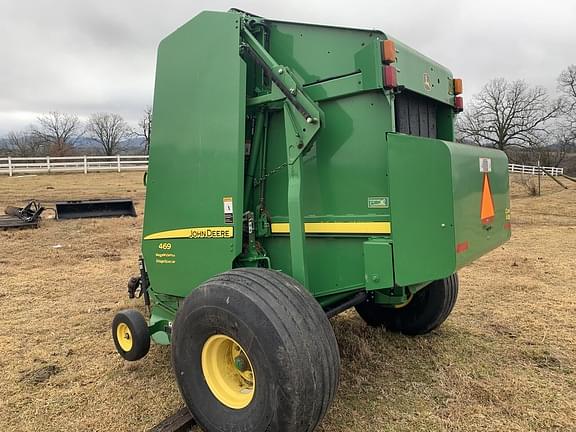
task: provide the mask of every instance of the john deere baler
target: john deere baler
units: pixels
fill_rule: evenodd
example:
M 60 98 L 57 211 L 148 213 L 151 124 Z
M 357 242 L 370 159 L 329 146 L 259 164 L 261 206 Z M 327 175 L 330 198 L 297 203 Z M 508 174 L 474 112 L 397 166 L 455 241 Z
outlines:
M 130 295 L 143 295 L 151 309 L 148 322 L 134 310 L 119 312 L 112 326 L 117 349 L 127 360 L 137 360 L 148 352 L 150 336 L 160 344 L 172 344 L 173 366 L 182 395 L 196 420 L 208 431 L 311 431 L 321 419 L 333 397 L 338 381 L 339 355 L 329 318 L 353 306 L 368 324 L 417 336 L 437 328 L 450 314 L 458 293 L 457 270 L 510 239 L 510 221 L 507 157 L 500 151 L 454 143 L 454 115 L 462 110 L 462 83 L 443 67 L 382 32 L 273 21 L 235 10 L 228 12 L 203 12 L 163 40 L 159 47 L 140 275 L 129 284 Z

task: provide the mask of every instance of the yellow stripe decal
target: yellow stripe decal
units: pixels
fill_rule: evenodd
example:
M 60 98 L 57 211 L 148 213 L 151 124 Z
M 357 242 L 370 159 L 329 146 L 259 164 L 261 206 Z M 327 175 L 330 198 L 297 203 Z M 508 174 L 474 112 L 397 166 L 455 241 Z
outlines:
M 151 234 L 144 237 L 144 240 L 173 239 L 183 238 L 202 239 L 233 238 L 234 236 L 233 227 L 229 226 L 225 226 L 223 227 L 197 227 L 169 230 Z
M 309 222 L 304 224 L 306 233 L 317 234 L 391 234 L 391 226 L 390 222 Z M 271 230 L 273 234 L 288 234 L 290 231 L 289 223 L 271 223 Z

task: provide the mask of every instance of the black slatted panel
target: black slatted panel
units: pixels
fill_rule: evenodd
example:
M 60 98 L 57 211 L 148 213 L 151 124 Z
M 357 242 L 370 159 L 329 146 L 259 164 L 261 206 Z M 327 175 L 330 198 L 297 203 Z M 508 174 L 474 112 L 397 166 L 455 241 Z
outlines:
M 437 108 L 436 104 L 432 101 L 430 101 L 428 105 L 428 125 L 429 137 L 433 138 L 437 138 Z
M 419 113 L 418 106 L 412 103 L 411 98 L 406 101 L 408 102 L 409 122 L 409 129 L 407 133 L 411 135 L 419 135 Z
M 429 137 L 428 118 L 428 102 L 424 101 L 418 104 L 419 122 L 419 131 L 418 135 L 420 136 Z
M 437 138 L 437 107 L 435 101 L 408 91 L 404 91 L 396 96 L 395 100 L 396 122 L 396 130 L 401 133 L 418 136 L 432 138 Z
M 396 112 L 396 126 L 397 130 L 408 131 L 410 130 L 409 119 L 409 105 L 408 100 L 404 98 L 401 98 L 396 100 L 395 108 Z M 405 133 L 410 133 L 408 132 L 402 132 Z

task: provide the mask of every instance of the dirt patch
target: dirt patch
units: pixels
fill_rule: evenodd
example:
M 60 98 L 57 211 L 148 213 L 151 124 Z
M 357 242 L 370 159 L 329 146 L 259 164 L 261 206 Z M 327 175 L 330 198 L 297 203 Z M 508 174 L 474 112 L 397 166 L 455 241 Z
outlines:
M 56 365 L 47 365 L 27 372 L 22 376 L 21 381 L 35 385 L 41 384 L 46 381 L 52 376 L 57 374 L 62 370 Z
M 548 179 L 542 179 L 543 197 L 530 197 L 517 183 L 512 183 L 513 240 L 460 271 L 460 297 L 452 315 L 440 329 L 425 337 L 411 338 L 367 327 L 352 310 L 333 320 L 342 358 L 341 382 L 335 402 L 319 430 L 325 432 L 442 431 L 576 431 L 576 258 L 576 184 L 570 182 L 566 191 Z M 0 177 L 0 209 L 35 198 L 49 205 L 51 201 L 84 198 L 130 197 L 135 200 L 138 218 L 55 221 L 43 220 L 40 229 L 0 233 L 0 315 L 4 318 L 0 341 L 0 431 L 145 431 L 181 407 L 181 399 L 172 377 L 169 348 L 154 345 L 145 360 L 127 364 L 117 355 L 112 342 L 110 324 L 116 311 L 129 307 L 142 307 L 142 301 L 128 301 L 125 288 L 129 277 L 136 273 L 145 193 L 140 172 L 79 175 L 58 175 L 14 178 Z

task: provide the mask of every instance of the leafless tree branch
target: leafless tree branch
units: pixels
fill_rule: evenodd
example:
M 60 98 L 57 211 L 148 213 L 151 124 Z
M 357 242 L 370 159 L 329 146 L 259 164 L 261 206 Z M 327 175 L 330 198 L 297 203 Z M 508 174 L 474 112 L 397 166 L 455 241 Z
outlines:
M 121 149 L 121 143 L 132 135 L 133 131 L 126 122 L 119 114 L 111 113 L 96 113 L 91 115 L 88 121 L 86 129 L 89 138 L 101 145 L 103 150 L 106 155 L 115 155 L 119 153 Z
M 30 131 L 20 131 L 16 132 L 12 131 L 5 137 L 6 150 L 10 155 L 22 157 L 42 156 L 47 152 L 44 144 L 33 136 Z
M 50 155 L 59 156 L 70 154 L 73 150 L 78 138 L 83 135 L 82 125 L 77 115 L 57 112 L 50 112 L 38 117 L 38 125 L 32 126 L 32 137 L 47 148 Z
M 139 129 L 136 133 L 136 135 L 142 138 L 145 152 L 145 155 L 149 153 L 152 125 L 152 106 L 147 106 L 144 111 L 143 116 L 138 124 Z
M 529 87 L 525 81 L 516 81 L 510 82 L 501 78 L 490 81 L 473 100 L 463 115 L 459 116 L 457 125 L 459 137 L 463 140 L 472 142 L 478 145 L 498 148 L 502 150 L 515 147 L 529 148 L 536 143 L 540 143 L 547 133 L 547 123 L 559 115 L 561 107 L 560 101 L 551 101 L 545 89 L 541 87 Z
M 571 65 L 561 73 L 558 79 L 558 89 L 562 95 L 563 105 L 561 120 L 562 126 L 571 138 L 573 144 L 576 142 L 576 65 Z

